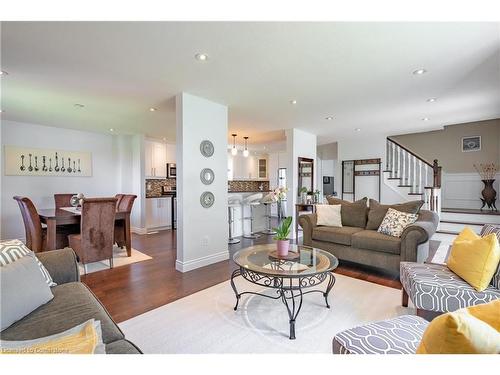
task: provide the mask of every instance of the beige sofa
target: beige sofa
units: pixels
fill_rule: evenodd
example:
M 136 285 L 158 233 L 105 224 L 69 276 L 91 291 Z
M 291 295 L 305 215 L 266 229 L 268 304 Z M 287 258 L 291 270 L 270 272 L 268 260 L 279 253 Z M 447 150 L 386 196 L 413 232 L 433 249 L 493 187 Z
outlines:
M 319 248 L 330 252 L 339 259 L 384 269 L 399 274 L 400 262 L 404 261 L 413 262 L 423 262 L 428 258 L 429 240 L 436 231 L 439 220 L 438 215 L 433 212 L 419 209 L 423 202 L 410 202 L 399 205 L 380 205 L 377 201 L 370 200 L 370 207 L 368 207 L 366 197 L 362 200 L 352 203 L 335 199 L 329 199 L 330 203 L 342 205 L 342 227 L 317 226 L 317 214 L 300 215 L 299 222 L 303 230 L 303 245 Z M 408 212 L 418 212 L 419 216 L 417 221 L 405 229 L 400 238 L 390 236 L 377 232 L 377 228 L 389 207 Z

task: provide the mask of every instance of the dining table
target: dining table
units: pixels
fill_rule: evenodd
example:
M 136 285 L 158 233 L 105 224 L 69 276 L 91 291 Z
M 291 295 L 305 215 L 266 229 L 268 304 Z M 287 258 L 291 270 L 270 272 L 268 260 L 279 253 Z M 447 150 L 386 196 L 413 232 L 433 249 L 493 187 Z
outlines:
M 72 207 L 64 207 L 56 209 L 41 209 L 37 211 L 41 222 L 46 224 L 46 250 L 54 250 L 57 248 L 56 241 L 57 226 L 73 224 L 80 224 L 81 218 L 81 212 L 79 209 Z M 129 258 L 131 255 L 131 241 L 130 218 L 130 212 L 126 211 L 118 211 L 117 209 L 115 216 L 115 221 L 123 221 L 125 230 L 125 239 L 127 255 Z

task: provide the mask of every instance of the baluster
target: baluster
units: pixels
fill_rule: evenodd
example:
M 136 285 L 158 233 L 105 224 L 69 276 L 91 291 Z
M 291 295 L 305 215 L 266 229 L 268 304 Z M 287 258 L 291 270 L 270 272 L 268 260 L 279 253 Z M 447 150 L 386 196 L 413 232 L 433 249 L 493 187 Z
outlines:
M 423 185 L 422 168 L 422 160 L 419 159 L 418 174 L 419 175 L 418 182 L 418 193 L 422 193 L 423 192 L 422 188 L 423 190 L 422 183 Z
M 425 177 L 424 186 L 424 190 L 427 186 L 428 187 L 429 168 L 427 164 L 424 165 L 425 171 L 424 175 Z
M 406 171 L 405 170 L 405 165 L 406 153 L 403 149 L 402 154 L 402 158 L 401 179 L 400 181 L 401 185 L 405 185 L 405 175 Z
M 395 161 L 395 176 L 393 177 L 399 177 L 399 171 L 398 173 L 399 167 L 399 156 L 400 148 L 397 144 L 396 146 Z
M 392 154 L 391 161 L 391 177 L 396 177 L 394 176 L 395 166 L 395 155 L 396 149 L 394 144 L 392 144 L 392 149 L 391 156 Z
M 384 169 L 389 170 L 389 163 L 390 147 L 390 141 L 388 140 L 386 140 L 386 168 Z
M 413 156 L 413 175 L 412 188 L 412 192 L 415 193 L 417 188 L 417 161 L 416 157 Z

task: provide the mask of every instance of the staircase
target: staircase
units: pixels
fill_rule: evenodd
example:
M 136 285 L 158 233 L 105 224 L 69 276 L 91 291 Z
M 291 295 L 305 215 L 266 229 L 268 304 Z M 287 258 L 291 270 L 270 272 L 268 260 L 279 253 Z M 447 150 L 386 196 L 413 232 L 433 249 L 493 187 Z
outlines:
M 438 164 L 437 160 L 431 163 L 400 144 L 394 140 L 388 137 L 386 143 L 386 164 L 383 176 L 385 184 L 407 201 L 420 199 L 424 200 L 424 209 L 432 210 L 440 214 L 441 210 L 441 201 L 440 197 L 441 191 L 441 168 Z
M 500 225 L 500 212 L 476 209 L 446 208 L 441 208 L 441 169 L 436 159 L 431 163 L 392 139 L 387 137 L 386 146 L 386 164 L 384 172 L 384 183 L 395 192 L 400 195 L 402 199 L 407 201 L 421 199 L 425 202 L 423 208 L 437 212 L 440 218 L 437 239 L 442 240 L 446 239 L 450 241 L 467 226 L 479 234 L 484 224 L 491 224 Z

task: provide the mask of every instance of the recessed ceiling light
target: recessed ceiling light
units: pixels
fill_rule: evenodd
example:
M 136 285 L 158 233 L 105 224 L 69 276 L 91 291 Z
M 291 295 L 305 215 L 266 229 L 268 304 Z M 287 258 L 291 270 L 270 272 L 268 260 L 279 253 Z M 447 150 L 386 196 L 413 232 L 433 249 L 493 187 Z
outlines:
M 329 116 L 325 118 L 327 119 L 325 120 L 333 120 L 333 116 Z
M 0 71 L 0 76 L 8 75 L 8 72 L 4 71 Z
M 414 71 L 413 72 L 414 75 L 421 75 L 426 73 L 427 71 L 427 70 L 423 68 L 419 68 L 421 69 L 418 69 Z
M 109 132 L 114 132 L 114 129 L 112 128 L 108 129 L 111 131 Z
M 422 121 L 429 121 L 429 118 L 428 117 L 424 117 L 423 119 L 422 117 Z
M 290 100 L 290 104 L 294 104 L 293 105 L 297 104 L 297 100 Z
M 195 58 L 200 61 L 204 61 L 208 60 L 208 55 L 204 53 L 199 53 L 195 55 Z
M 155 112 L 157 109 L 153 107 L 152 107 L 150 108 L 149 109 L 150 112 Z
M 432 103 L 438 100 L 436 99 L 438 98 L 430 98 L 426 100 L 427 102 Z
M 362 130 L 360 128 L 356 128 L 355 130 L 356 132 L 360 132 Z
M 78 103 L 76 103 L 75 102 L 74 107 L 79 108 L 84 108 L 85 106 L 85 105 Z

